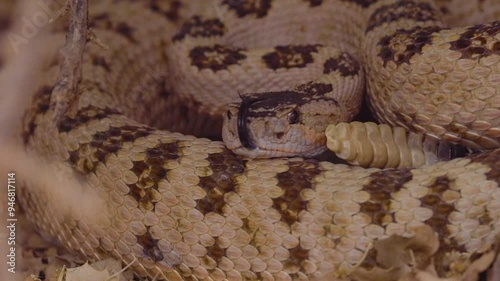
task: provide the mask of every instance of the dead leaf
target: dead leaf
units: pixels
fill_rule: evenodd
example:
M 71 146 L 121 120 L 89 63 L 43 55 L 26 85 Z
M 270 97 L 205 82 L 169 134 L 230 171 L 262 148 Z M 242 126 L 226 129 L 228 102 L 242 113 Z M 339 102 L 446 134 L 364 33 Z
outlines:
M 377 266 L 369 270 L 359 267 L 351 275 L 355 279 L 371 281 L 385 281 L 398 280 L 412 272 L 416 269 L 422 269 L 427 267 L 431 262 L 432 255 L 435 254 L 439 247 L 439 241 L 436 234 L 429 225 L 423 225 L 414 229 L 414 236 L 410 238 L 394 235 L 386 239 L 374 241 L 373 246 L 377 253 L 376 258 Z
M 118 278 L 109 279 L 111 276 L 107 270 L 99 271 L 95 269 L 87 263 L 79 267 L 75 268 L 71 268 L 67 269 L 65 273 L 66 277 L 65 280 L 68 281 L 107 281 L 107 280 L 111 281 L 115 280 L 118 281 Z
M 453 278 L 440 278 L 436 275 L 426 271 L 419 271 L 417 272 L 416 272 L 414 281 L 459 281 L 459 279 Z
M 497 254 L 496 260 L 495 262 L 489 271 L 487 280 L 491 280 L 492 281 L 496 280 L 500 280 L 500 254 Z
M 493 263 L 495 259 L 495 252 L 491 250 L 491 251 L 488 252 L 484 254 L 478 259 L 473 262 L 472 263 L 467 269 L 463 275 L 461 281 L 477 281 L 480 273 L 488 269 Z
M 123 271 L 122 262 L 112 258 L 109 258 L 104 260 L 95 262 L 91 264 L 90 264 L 94 269 L 99 270 L 106 270 L 112 275 L 118 274 L 117 275 L 120 280 L 120 281 L 125 280 L 132 280 L 133 278 L 133 272 L 130 268 L 122 272 Z

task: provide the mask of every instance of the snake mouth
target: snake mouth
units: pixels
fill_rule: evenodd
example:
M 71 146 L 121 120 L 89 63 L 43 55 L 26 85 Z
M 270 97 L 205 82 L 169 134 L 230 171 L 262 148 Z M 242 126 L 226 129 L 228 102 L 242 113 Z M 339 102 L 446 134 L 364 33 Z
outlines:
M 250 136 L 247 124 L 247 121 L 249 105 L 253 102 L 251 100 L 242 97 L 242 101 L 239 108 L 238 112 L 237 123 L 237 127 L 238 137 L 243 147 L 250 150 L 256 150 L 257 146 L 254 141 Z

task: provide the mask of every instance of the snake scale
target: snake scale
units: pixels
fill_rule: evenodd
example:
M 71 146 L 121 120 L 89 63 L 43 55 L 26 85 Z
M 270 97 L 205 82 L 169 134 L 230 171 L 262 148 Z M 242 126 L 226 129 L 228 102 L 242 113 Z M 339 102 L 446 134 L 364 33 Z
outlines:
M 92 260 L 112 256 L 130 264 L 139 276 L 178 280 L 307 280 L 329 274 L 336 276 L 351 272 L 354 266 L 370 267 L 376 264 L 370 243 L 394 234 L 411 236 L 413 227 L 426 223 L 437 232 L 441 245 L 435 261 L 439 272 L 448 272 L 453 261 L 477 258 L 494 241 L 500 230 L 500 150 L 413 169 L 367 169 L 297 158 L 251 160 L 234 155 L 220 142 L 155 129 L 159 124 L 176 129 L 178 125 L 174 116 L 196 114 L 190 107 L 201 104 L 200 98 L 178 97 L 171 93 L 169 76 L 177 73 L 168 67 L 168 47 L 172 39 L 192 36 L 200 42 L 221 33 L 234 22 L 233 42 L 243 42 L 251 47 L 262 47 L 261 40 L 275 43 L 279 34 L 287 34 L 288 28 L 299 27 L 299 59 L 291 61 L 299 64 L 310 57 L 309 34 L 318 33 L 315 44 L 326 43 L 333 36 L 339 36 L 340 47 L 352 50 L 366 72 L 368 92 L 380 93 L 380 98 L 370 96 L 371 105 L 381 120 L 427 132 L 437 137 L 491 148 L 498 144 L 500 115 L 499 98 L 500 22 L 493 22 L 455 29 L 444 28 L 437 14 L 447 15 L 454 7 L 458 11 L 450 21 L 465 16 L 459 11 L 496 4 L 483 1 L 469 1 L 463 7 L 453 1 L 440 1 L 441 11 L 436 11 L 434 3 L 412 0 L 271 0 L 203 2 L 189 1 L 102 1 L 90 2 L 90 22 L 94 32 L 111 50 L 88 44 L 84 56 L 77 117 L 67 117 L 59 124 L 51 124 L 53 113 L 50 97 L 60 61 L 49 59 L 30 108 L 25 115 L 22 136 L 25 145 L 50 160 L 73 167 L 75 175 L 84 175 L 93 191 L 107 201 L 108 216 L 94 222 L 65 216 L 43 191 L 20 190 L 20 201 L 32 221 L 43 231 L 58 239 L 63 245 Z M 223 76 L 245 56 L 245 45 L 231 48 L 222 45 L 188 58 L 206 80 L 216 80 L 214 68 L 219 67 Z M 212 18 L 193 17 L 184 30 L 182 24 L 190 15 L 212 9 L 216 15 Z M 259 31 L 246 31 L 245 25 L 237 26 L 237 19 L 261 26 Z M 65 29 L 54 25 L 54 42 L 63 42 Z M 325 31 L 316 27 L 326 15 L 336 18 L 335 24 L 324 24 Z M 285 19 L 266 21 L 267 15 L 281 10 Z M 203 129 L 204 125 L 194 120 L 187 130 Z M 288 14 L 291 10 L 302 14 L 297 21 Z M 422 81 L 432 82 L 416 87 Z M 212 92 L 206 84 L 205 92 Z

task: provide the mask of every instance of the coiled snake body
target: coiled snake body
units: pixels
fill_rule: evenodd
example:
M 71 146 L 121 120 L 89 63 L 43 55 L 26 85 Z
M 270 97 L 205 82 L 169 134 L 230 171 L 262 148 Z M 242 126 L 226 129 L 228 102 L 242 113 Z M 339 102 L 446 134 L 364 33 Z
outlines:
M 367 169 L 301 159 L 248 160 L 234 155 L 221 143 L 151 128 L 163 122 L 176 129 L 175 116 L 197 112 L 177 102 L 186 100 L 197 106 L 205 99 L 174 95 L 168 78 L 186 70 L 197 78 L 187 84 L 225 102 L 235 101 L 239 87 L 225 83 L 242 74 L 238 67 L 249 55 L 244 48 L 262 47 L 264 41 L 283 46 L 277 34 L 295 33 L 297 48 L 276 48 L 277 57 L 291 69 L 275 68 L 275 72 L 294 72 L 297 66 L 315 58 L 314 44 L 326 44 L 338 35 L 341 48 L 354 50 L 353 57 L 361 63 L 355 70 L 365 69 L 368 89 L 371 105 L 382 120 L 429 133 L 433 136 L 486 148 L 498 147 L 500 114 L 499 99 L 500 77 L 498 73 L 500 24 L 496 22 L 460 29 L 446 29 L 439 23 L 434 4 L 422 1 L 368 1 L 263 0 L 255 1 L 208 3 L 142 1 L 101 1 L 90 4 L 92 26 L 100 39 L 112 48 L 108 51 L 88 44 L 83 63 L 83 77 L 77 117 L 67 117 L 53 130 L 50 96 L 57 71 L 58 61 L 52 61 L 24 121 L 23 139 L 26 145 L 51 160 L 66 163 L 85 176 L 97 194 L 106 199 L 110 216 L 91 224 L 84 219 L 70 218 L 57 211 L 57 205 L 48 205 L 48 194 L 22 191 L 21 202 L 39 228 L 57 238 L 65 245 L 91 259 L 99 259 L 111 255 L 129 263 L 135 260 L 134 269 L 140 276 L 161 277 L 171 280 L 291 280 L 304 280 L 328 274 L 348 274 L 357 263 L 367 267 L 375 263 L 370 247 L 371 242 L 394 234 L 411 235 L 414 227 L 425 223 L 437 232 L 441 243 L 438 270 L 445 272 L 452 261 L 479 256 L 500 231 L 500 150 L 415 169 Z M 189 57 L 188 50 L 172 58 L 166 53 L 172 37 L 194 47 L 204 45 Z M 233 33 L 224 39 L 232 42 L 234 48 L 208 42 L 225 31 L 226 27 L 233 27 Z M 198 10 L 211 10 L 214 17 L 194 17 L 178 30 L 176 23 Z M 190 60 L 185 70 L 166 67 L 176 58 Z M 261 31 L 247 31 L 245 24 L 237 25 L 240 19 L 261 27 Z M 339 74 L 353 72 L 353 65 L 336 65 Z M 215 114 L 217 105 L 208 103 L 207 115 Z M 188 129 L 202 129 L 202 124 L 195 120 Z M 333 25 L 326 16 L 342 15 Z M 258 91 L 262 84 L 248 82 L 246 86 L 259 85 L 248 92 Z M 224 97 L 224 88 L 232 88 L 232 97 Z M 180 94 L 189 93 L 191 88 L 183 85 Z M 62 33 L 54 32 L 54 38 L 62 41 Z M 300 19 L 289 16 L 295 13 L 304 13 Z M 291 76 L 293 82 L 302 75 Z

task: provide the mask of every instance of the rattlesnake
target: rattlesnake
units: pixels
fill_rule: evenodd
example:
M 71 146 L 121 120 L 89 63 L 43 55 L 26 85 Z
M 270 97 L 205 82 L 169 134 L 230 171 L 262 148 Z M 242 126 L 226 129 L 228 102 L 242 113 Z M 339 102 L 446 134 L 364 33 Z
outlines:
M 108 200 L 109 216 L 90 223 L 84 219 L 71 218 L 60 212 L 48 194 L 22 188 L 19 198 L 28 215 L 41 230 L 57 238 L 66 246 L 91 259 L 100 259 L 109 255 L 129 263 L 135 260 L 134 269 L 140 276 L 158 277 L 172 280 L 193 279 L 305 280 L 327 274 L 346 276 L 359 264 L 369 267 L 376 264 L 370 243 L 393 234 L 411 235 L 414 227 L 424 222 L 438 233 L 441 244 L 435 263 L 441 273 L 449 271 L 452 263 L 465 259 L 476 259 L 493 243 L 500 229 L 500 168 L 500 150 L 415 169 L 368 169 L 302 159 L 249 160 L 232 154 L 222 143 L 158 130 L 142 123 L 176 127 L 175 115 L 190 114 L 197 111 L 183 106 L 173 107 L 182 99 L 170 92 L 165 52 L 178 22 L 207 8 L 185 1 L 97 1 L 90 4 L 92 26 L 98 38 L 112 48 L 108 52 L 97 46 L 88 45 L 83 60 L 83 79 L 80 85 L 79 110 L 76 118 L 66 117 L 54 127 L 51 121 L 54 113 L 50 98 L 59 63 L 58 59 L 51 59 L 34 95 L 31 109 L 25 114 L 22 138 L 25 145 L 50 160 L 71 165 L 77 175 L 84 175 L 97 194 Z M 368 23 L 366 45 L 374 47 L 364 55 L 354 55 L 366 63 L 369 90 L 390 88 L 402 81 L 388 81 L 389 72 L 379 66 L 393 70 L 396 66 L 407 67 L 432 41 L 438 29 L 432 4 L 416 1 L 372 1 L 262 0 L 241 2 L 223 1 L 215 5 L 223 20 L 241 17 L 256 23 L 275 7 L 298 7 L 298 11 L 330 8 L 344 20 L 344 27 L 333 26 L 321 36 L 342 35 L 346 29 L 352 32 L 341 47 L 356 46 L 368 14 L 377 15 Z M 479 75 L 485 71 L 471 71 L 468 62 L 479 56 L 481 62 L 496 66 L 498 61 L 498 44 L 492 41 L 498 34 L 498 21 L 451 35 L 449 30 L 442 31 L 443 37 L 455 40 L 465 37 L 452 51 L 449 44 L 437 44 L 439 52 L 454 52 L 466 70 Z M 482 91 L 483 96 L 493 109 L 478 112 L 494 126 L 473 126 L 470 136 L 483 135 L 479 143 L 486 147 L 496 143 L 498 108 L 497 95 Z M 417 128 L 432 118 L 418 110 L 430 110 L 424 101 L 423 109 L 403 102 L 403 108 L 417 115 L 401 115 Z M 404 49 L 392 40 L 405 33 L 419 42 L 415 47 Z M 235 41 L 254 35 L 259 39 L 266 39 L 266 34 L 238 31 Z M 387 122 L 405 125 L 393 114 L 381 116 L 379 111 L 379 117 Z M 390 109 L 411 97 L 396 95 L 389 104 Z M 62 42 L 65 30 L 55 26 L 54 42 Z M 382 40 L 369 32 L 383 27 L 388 37 Z M 493 87 L 497 75 L 494 69 L 484 82 Z M 435 129 L 434 134 L 451 138 L 455 135 Z M 371 98 L 372 108 L 381 109 L 385 106 Z M 374 81 L 373 65 L 383 79 Z M 193 122 L 189 129 L 202 129 L 202 123 Z M 439 72 L 450 67 L 439 63 L 435 68 Z M 219 14 L 211 28 L 222 22 Z M 425 25 L 420 31 L 414 23 Z

